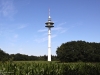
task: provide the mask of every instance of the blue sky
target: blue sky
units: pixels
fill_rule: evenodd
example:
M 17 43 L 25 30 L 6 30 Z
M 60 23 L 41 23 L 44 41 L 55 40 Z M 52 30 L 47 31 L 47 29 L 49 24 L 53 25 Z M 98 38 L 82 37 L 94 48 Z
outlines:
M 52 20 L 55 24 L 54 25 L 55 27 L 51 29 L 52 37 L 52 55 L 56 55 L 56 51 L 57 47 L 61 45 L 63 43 L 70 41 L 81 40 L 91 42 L 100 42 L 100 0 L 0 0 L 0 48 L 6 52 L 10 54 L 14 54 L 19 53 L 23 54 L 40 56 L 41 55 L 47 55 L 47 49 L 48 43 L 47 39 L 48 34 L 48 30 L 49 29 L 45 28 L 45 23 L 48 19 L 48 11 L 50 7 L 50 13 Z

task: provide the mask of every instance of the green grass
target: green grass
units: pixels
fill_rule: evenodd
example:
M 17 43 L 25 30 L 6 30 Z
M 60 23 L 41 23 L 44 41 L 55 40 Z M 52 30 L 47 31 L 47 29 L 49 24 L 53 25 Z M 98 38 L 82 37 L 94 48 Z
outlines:
M 100 75 L 100 63 L 85 63 L 81 62 L 67 63 L 60 63 L 57 61 L 47 62 L 49 61 L 14 61 L 12 62 L 8 61 L 10 62 L 6 62 L 4 63 L 0 62 L 0 70 L 2 74 L 3 74 L 7 73 L 7 75 L 11 75 L 11 73 L 13 73 L 12 75 Z

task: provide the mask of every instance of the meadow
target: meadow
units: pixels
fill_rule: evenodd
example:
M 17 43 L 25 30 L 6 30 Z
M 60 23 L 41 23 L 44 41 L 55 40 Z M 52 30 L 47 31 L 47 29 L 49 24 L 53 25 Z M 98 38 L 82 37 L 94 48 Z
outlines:
M 4 62 L 0 62 L 0 75 L 100 75 L 100 63 L 88 63 L 90 62 L 86 63 L 82 62 L 66 63 L 60 63 L 56 61 L 51 62 L 45 61 L 8 61 Z

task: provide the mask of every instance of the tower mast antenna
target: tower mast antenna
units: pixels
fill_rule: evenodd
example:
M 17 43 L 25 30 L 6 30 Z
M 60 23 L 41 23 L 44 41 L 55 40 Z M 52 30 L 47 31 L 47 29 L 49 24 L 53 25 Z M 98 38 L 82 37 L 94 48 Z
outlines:
M 50 7 L 49 10 L 49 18 L 51 18 L 50 15 Z
M 46 23 L 45 22 L 46 26 L 44 26 L 48 28 L 48 61 L 51 61 L 51 28 L 55 26 L 52 25 L 55 23 L 51 21 L 50 12 L 50 8 L 49 10 L 49 17 L 47 22 Z

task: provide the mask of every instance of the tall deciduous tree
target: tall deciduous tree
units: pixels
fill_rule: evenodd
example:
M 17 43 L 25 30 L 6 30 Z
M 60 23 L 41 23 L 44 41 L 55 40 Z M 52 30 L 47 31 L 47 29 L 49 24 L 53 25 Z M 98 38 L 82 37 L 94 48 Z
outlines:
M 93 43 L 95 42 L 91 43 L 83 41 L 73 41 L 64 43 L 59 47 L 58 47 L 56 52 L 58 59 L 62 62 L 70 62 L 83 61 L 92 62 L 90 61 L 95 62 L 93 61 L 97 62 L 100 61 L 100 43 Z

